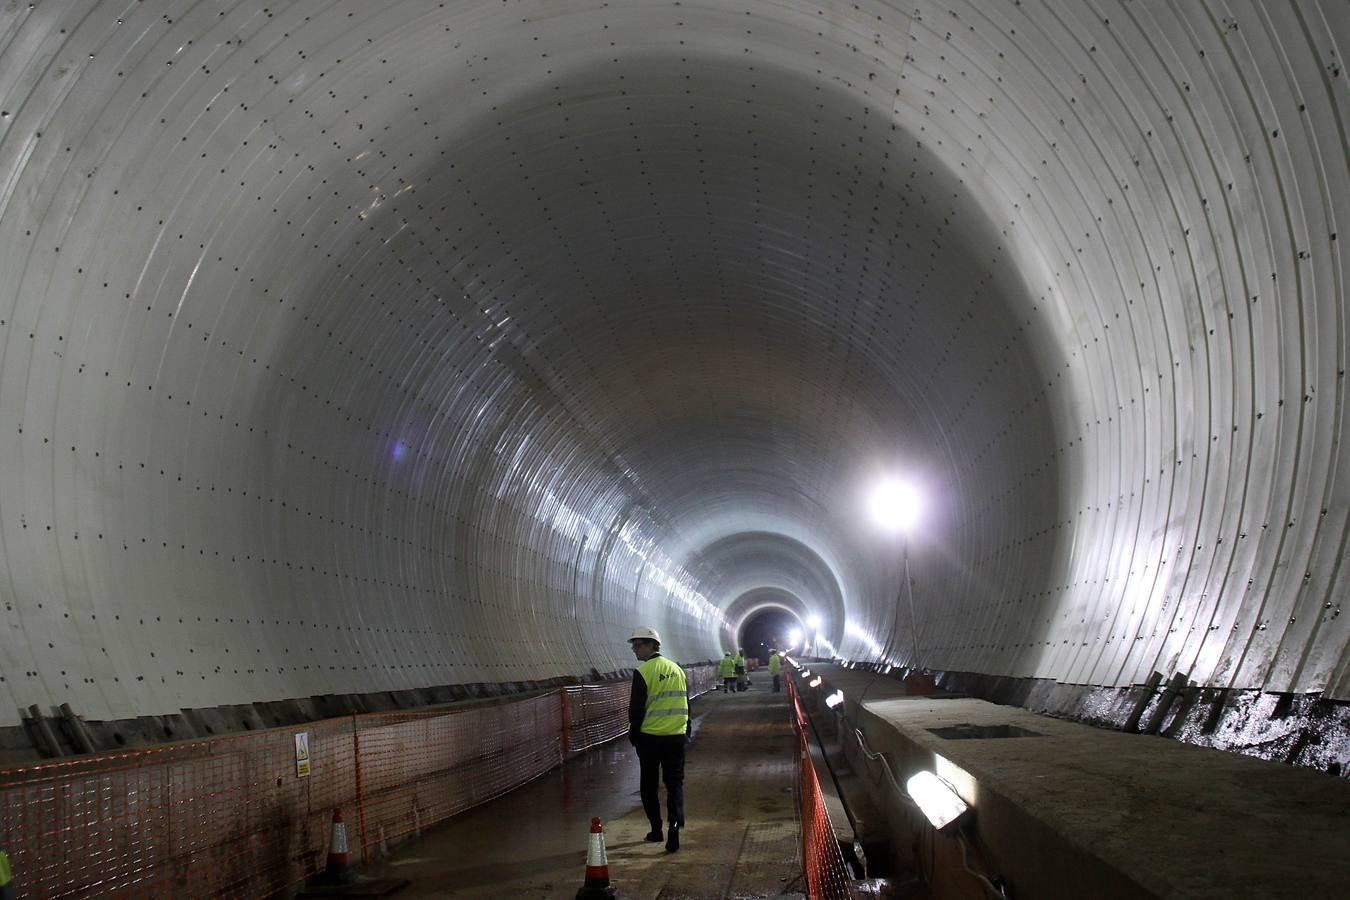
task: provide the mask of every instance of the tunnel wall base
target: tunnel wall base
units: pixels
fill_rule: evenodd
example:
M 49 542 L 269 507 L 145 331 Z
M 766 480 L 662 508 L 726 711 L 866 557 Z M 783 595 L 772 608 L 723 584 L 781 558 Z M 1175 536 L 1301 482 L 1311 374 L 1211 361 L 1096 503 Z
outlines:
M 972 672 L 946 671 L 931 675 L 940 690 L 1104 728 L 1154 733 L 1189 744 L 1234 752 L 1264 760 L 1301 766 L 1341 777 L 1350 777 L 1350 703 L 1326 698 L 1322 693 L 1296 694 L 1183 685 L 1169 692 L 1169 679 L 1158 677 L 1154 683 L 1124 687 L 1066 684 L 1044 679 L 998 676 Z M 889 676 L 903 681 L 907 670 L 897 669 Z
M 25 712 L 23 725 L 0 728 L 0 766 L 19 765 L 39 760 L 79 755 L 92 743 L 93 752 L 106 753 L 154 746 L 172 742 L 247 733 L 272 728 L 294 726 L 357 713 L 362 714 L 428 710 L 451 704 L 461 705 L 475 701 L 496 702 L 512 701 L 565 686 L 628 679 L 631 669 L 602 673 L 595 669 L 584 675 L 518 682 L 452 684 L 405 691 L 337 694 L 198 709 L 183 709 L 176 713 L 108 721 L 88 721 L 61 715 L 59 710 L 41 711 L 43 721 L 41 725 L 30 710 Z

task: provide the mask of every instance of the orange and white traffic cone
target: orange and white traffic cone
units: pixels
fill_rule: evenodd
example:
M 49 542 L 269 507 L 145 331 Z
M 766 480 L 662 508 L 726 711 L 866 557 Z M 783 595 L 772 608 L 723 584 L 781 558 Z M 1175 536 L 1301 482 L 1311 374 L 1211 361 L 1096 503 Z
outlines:
M 346 830 L 341 808 L 335 808 L 333 816 L 331 830 L 330 844 L 324 871 L 314 880 L 324 884 L 349 884 L 356 880 L 355 872 L 350 868 L 350 856 Z
M 617 900 L 617 890 L 610 884 L 603 831 L 601 821 L 598 817 L 591 820 L 584 884 L 576 895 L 576 900 Z

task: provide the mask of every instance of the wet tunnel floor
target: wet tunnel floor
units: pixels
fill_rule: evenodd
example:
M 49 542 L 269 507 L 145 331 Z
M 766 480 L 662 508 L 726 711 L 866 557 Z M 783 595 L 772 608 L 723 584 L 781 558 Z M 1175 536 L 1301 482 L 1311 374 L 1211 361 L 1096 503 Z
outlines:
M 638 796 L 638 761 L 624 738 L 591 751 L 519 789 L 431 828 L 419 840 L 396 849 L 386 861 L 368 868 L 366 873 L 378 877 L 400 876 L 413 882 L 398 897 L 573 899 L 583 880 L 589 821 L 594 815 L 603 819 L 611 880 L 624 900 L 680 900 L 698 898 L 766 898 L 802 892 L 796 800 L 796 754 L 785 694 L 772 694 L 765 676 L 741 694 L 708 693 L 692 702 L 697 728 L 686 761 L 686 826 L 678 853 L 666 854 L 662 845 L 643 841 L 648 825 Z

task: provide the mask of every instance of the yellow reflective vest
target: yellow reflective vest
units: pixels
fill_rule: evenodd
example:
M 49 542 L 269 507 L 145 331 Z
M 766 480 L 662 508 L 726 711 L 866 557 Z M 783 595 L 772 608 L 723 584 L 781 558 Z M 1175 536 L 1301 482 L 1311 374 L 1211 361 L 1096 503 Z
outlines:
M 729 678 L 735 676 L 735 665 L 733 659 L 729 656 L 725 656 L 719 661 L 718 674 L 719 678 Z
M 637 670 L 643 679 L 647 689 L 647 699 L 640 733 L 651 735 L 682 735 L 687 732 L 689 719 L 686 676 L 682 668 L 677 664 L 661 656 L 654 656 L 641 664 Z
M 770 674 L 780 674 L 782 669 L 781 659 L 777 653 L 775 653 L 770 656 L 767 667 Z

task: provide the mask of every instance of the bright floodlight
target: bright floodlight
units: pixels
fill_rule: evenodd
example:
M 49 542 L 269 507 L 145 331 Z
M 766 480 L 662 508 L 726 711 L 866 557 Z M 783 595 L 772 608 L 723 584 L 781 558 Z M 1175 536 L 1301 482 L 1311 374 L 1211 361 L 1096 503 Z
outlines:
M 789 632 L 787 641 L 790 648 L 796 648 L 801 642 L 803 638 L 803 632 L 799 629 L 794 629 Z
M 816 677 L 809 682 L 809 686 L 813 688 L 817 688 L 821 685 L 823 680 L 822 676 L 817 675 Z
M 901 481 L 892 480 L 881 483 L 873 492 L 870 499 L 870 510 L 875 521 L 885 529 L 893 531 L 909 531 L 917 522 L 921 513 L 922 499 L 917 491 L 911 484 Z
M 822 624 L 821 616 L 817 615 L 810 615 L 806 621 L 806 625 L 813 631 L 819 630 Z
M 907 791 L 935 829 L 941 829 L 952 823 L 967 810 L 967 806 L 949 784 L 930 771 L 925 770 L 914 775 L 906 782 Z

